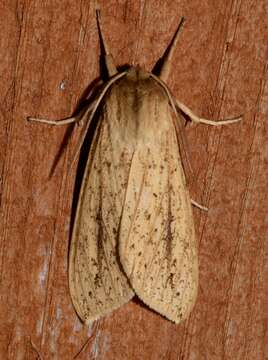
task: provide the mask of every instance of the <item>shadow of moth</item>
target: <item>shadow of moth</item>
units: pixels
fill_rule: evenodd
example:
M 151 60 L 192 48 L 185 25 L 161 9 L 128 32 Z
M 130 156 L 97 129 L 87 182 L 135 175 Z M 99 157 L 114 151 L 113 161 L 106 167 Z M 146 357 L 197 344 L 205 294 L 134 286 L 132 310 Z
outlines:
M 86 124 L 85 134 L 98 108 L 97 126 L 95 131 L 83 177 L 72 235 L 69 259 L 69 284 L 72 301 L 78 316 L 86 323 L 98 319 L 127 302 L 136 294 L 146 305 L 175 323 L 179 323 L 188 316 L 196 300 L 198 284 L 198 269 L 197 248 L 191 203 L 203 208 L 190 199 L 185 179 L 178 143 L 179 133 L 177 125 L 183 111 L 193 122 L 214 125 L 222 125 L 237 122 L 241 117 L 230 120 L 214 121 L 200 118 L 180 102 L 174 99 L 165 83 L 169 75 L 172 56 L 177 42 L 179 31 L 183 23 L 183 18 L 165 55 L 164 60 L 158 76 L 139 67 L 129 67 L 127 71 L 118 72 L 103 36 L 99 10 L 97 12 L 97 20 L 101 41 L 105 50 L 105 62 L 109 78 L 96 98 L 87 108 L 74 117 L 53 121 L 44 119 L 28 118 L 30 120 L 59 125 L 82 121 Z

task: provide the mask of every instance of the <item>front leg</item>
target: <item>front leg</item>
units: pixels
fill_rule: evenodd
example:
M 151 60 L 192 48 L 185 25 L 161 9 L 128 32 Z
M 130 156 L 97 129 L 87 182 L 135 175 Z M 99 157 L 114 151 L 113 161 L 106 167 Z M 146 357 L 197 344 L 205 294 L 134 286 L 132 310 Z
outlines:
M 27 117 L 27 121 L 39 122 L 42 123 L 57 126 L 65 125 L 77 122 L 79 126 L 86 116 L 85 115 L 89 114 L 93 109 L 96 104 L 96 101 L 93 101 L 88 107 L 83 109 L 75 116 L 63 119 L 55 120 L 50 120 L 42 118 L 31 117 Z
M 188 116 L 193 122 L 197 123 L 201 123 L 214 126 L 228 125 L 234 123 L 241 121 L 243 116 L 241 115 L 237 117 L 230 119 L 215 121 L 198 117 L 198 116 L 191 111 L 187 106 L 177 100 L 176 101 L 176 108 L 180 110 Z
M 47 124 L 52 125 L 61 126 L 59 125 L 64 125 L 79 121 L 78 115 L 77 117 L 72 117 L 64 119 L 55 120 L 51 120 L 40 118 L 31 117 L 27 117 L 27 120 L 30 121 L 38 122 Z

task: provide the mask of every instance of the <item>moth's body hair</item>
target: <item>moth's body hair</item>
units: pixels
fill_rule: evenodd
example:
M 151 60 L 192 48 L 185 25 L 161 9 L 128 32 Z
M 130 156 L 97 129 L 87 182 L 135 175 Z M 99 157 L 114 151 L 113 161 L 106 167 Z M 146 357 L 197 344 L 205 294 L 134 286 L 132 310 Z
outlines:
M 75 153 L 75 160 L 91 123 L 98 110 L 97 126 L 92 141 L 80 191 L 71 241 L 69 260 L 69 283 L 72 300 L 76 311 L 80 318 L 87 323 L 107 314 L 130 300 L 135 294 L 147 305 L 173 322 L 178 323 L 187 317 L 192 309 L 196 300 L 198 285 L 198 269 L 197 248 L 191 204 L 203 210 L 208 209 L 190 198 L 185 175 L 180 142 L 182 125 L 178 126 L 183 112 L 193 121 L 210 125 L 223 125 L 240 121 L 241 117 L 219 122 L 200 118 L 187 107 L 173 97 L 165 82 L 170 72 L 172 58 L 183 21 L 181 21 L 167 53 L 159 76 L 138 67 L 131 67 L 122 73 L 117 71 L 102 32 L 99 10 L 97 12 L 98 27 L 104 50 L 104 54 L 109 80 L 103 84 L 96 98 L 76 116 L 58 121 L 33 118 L 27 119 L 55 125 L 65 125 L 72 122 L 85 123 L 85 128 Z

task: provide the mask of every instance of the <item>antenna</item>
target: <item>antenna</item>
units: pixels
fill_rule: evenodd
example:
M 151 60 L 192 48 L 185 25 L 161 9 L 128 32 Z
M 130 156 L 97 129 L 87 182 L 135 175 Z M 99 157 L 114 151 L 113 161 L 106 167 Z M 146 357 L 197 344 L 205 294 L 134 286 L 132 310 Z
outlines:
M 180 31 L 184 23 L 185 19 L 182 17 L 179 24 L 177 29 L 171 41 L 171 42 L 163 56 L 163 61 L 159 77 L 162 81 L 166 82 L 168 78 L 170 72 L 171 66 L 171 62 L 178 39 Z
M 99 8 L 98 10 L 97 8 L 96 13 L 97 23 L 99 35 L 100 36 L 101 46 L 104 52 L 105 64 L 109 77 L 111 77 L 116 74 L 117 74 L 117 70 L 115 65 L 114 62 L 112 55 L 110 54 L 108 46 L 106 42 L 102 28 L 101 16 Z

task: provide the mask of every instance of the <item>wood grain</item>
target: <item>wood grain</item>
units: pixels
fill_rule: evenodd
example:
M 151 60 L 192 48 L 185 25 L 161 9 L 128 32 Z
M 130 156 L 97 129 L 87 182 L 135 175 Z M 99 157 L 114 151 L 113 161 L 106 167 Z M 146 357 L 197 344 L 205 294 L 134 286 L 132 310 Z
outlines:
M 12 0 L 0 4 L 2 31 L 0 46 L 1 103 L 0 112 L 0 183 L 1 293 L 0 316 L 0 359 L 37 359 L 40 353 L 43 359 L 130 359 L 185 359 L 237 359 L 268 359 L 268 218 L 267 180 L 268 176 L 268 129 L 267 125 L 268 99 L 268 45 L 268 8 L 266 0 L 252 1 L 173 0 L 123 1 L 107 0 L 100 1 L 104 29 L 117 64 L 139 64 L 149 70 L 164 51 L 182 15 L 187 19 L 174 60 L 173 71 L 168 83 L 174 95 L 203 117 L 215 118 L 245 114 L 242 124 L 217 129 L 202 125 L 188 125 L 187 133 L 196 180 L 192 190 L 195 199 L 210 207 L 208 214 L 195 210 L 194 214 L 198 234 L 200 278 L 198 301 L 189 319 L 178 327 L 149 310 L 136 300 L 88 327 L 83 327 L 74 312 L 69 295 L 67 276 L 67 260 L 75 169 L 69 166 L 80 132 L 71 135 L 69 128 L 58 128 L 28 123 L 24 120 L 28 115 L 52 118 L 68 117 L 74 110 L 86 88 L 99 76 L 99 46 L 95 16 L 96 1 L 75 1 L 66 0 L 42 1 Z M 61 155 L 52 175 L 51 170 L 62 147 Z

